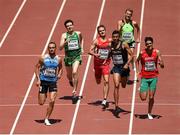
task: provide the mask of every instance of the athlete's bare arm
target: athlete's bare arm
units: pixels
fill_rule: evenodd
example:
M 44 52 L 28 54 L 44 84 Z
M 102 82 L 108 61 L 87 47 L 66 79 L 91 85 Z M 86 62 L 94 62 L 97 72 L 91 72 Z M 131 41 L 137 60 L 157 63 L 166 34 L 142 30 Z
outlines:
M 161 68 L 164 68 L 164 64 L 161 54 L 159 50 L 157 50 L 158 58 L 158 62 Z
M 66 33 L 63 33 L 61 37 L 59 49 L 62 50 L 64 48 L 65 44 L 69 43 L 68 42 L 68 40 L 66 38 Z
M 79 34 L 79 38 L 82 54 L 84 51 L 84 40 L 80 31 L 77 31 L 78 36 Z
M 137 37 L 136 42 L 139 43 L 140 41 L 140 28 L 137 22 L 133 21 L 133 24 L 136 29 L 137 35 Z
M 96 45 L 97 47 L 97 39 L 95 39 L 90 47 L 89 54 L 94 56 L 99 57 L 99 55 L 96 50 L 97 49 Z
M 58 79 L 60 79 L 62 75 L 63 71 L 62 65 L 62 61 L 61 57 L 58 57 L 59 65 L 58 64 L 57 75 Z
M 39 60 L 35 67 L 35 73 L 37 80 L 36 84 L 39 88 L 40 84 L 40 69 L 43 64 L 44 55 L 43 57 L 42 55 L 39 59 Z

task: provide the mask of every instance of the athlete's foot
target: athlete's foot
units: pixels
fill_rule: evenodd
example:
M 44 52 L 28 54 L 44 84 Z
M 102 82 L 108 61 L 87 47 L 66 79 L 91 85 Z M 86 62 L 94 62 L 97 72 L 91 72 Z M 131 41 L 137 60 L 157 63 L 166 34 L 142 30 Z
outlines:
M 45 125 L 50 126 L 52 125 L 47 118 L 46 120 L 45 118 L 44 123 Z
M 148 113 L 147 115 L 149 120 L 152 120 L 153 118 L 153 116 L 152 115 Z
M 73 95 L 72 98 L 72 104 L 76 104 L 79 99 L 79 96 Z
M 102 104 L 103 108 L 101 109 L 105 109 L 109 107 L 109 102 L 108 104 L 107 100 L 103 100 L 101 104 Z
M 76 91 L 74 89 L 72 92 L 72 96 L 76 96 Z
M 116 118 L 120 118 L 119 113 L 120 115 L 121 109 L 118 107 L 116 107 L 114 111 L 114 113 L 113 113 Z

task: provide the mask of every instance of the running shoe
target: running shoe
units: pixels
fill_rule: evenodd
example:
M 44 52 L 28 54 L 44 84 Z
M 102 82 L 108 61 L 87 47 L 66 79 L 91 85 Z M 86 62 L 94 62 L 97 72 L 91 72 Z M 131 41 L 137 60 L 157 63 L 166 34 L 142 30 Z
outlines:
M 153 116 L 152 115 L 148 113 L 147 115 L 149 120 L 152 120 L 153 118 Z
M 46 120 L 45 118 L 44 123 L 45 125 L 50 126 L 52 125 L 47 118 Z
M 101 104 L 102 104 L 104 110 L 105 109 L 109 107 L 109 103 L 105 100 L 103 100 Z

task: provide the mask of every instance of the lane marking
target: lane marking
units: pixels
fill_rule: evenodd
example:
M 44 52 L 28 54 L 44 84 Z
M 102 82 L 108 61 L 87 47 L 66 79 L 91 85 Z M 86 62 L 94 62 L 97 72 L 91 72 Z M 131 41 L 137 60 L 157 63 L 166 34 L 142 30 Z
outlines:
M 83 91 L 85 84 L 85 80 L 86 82 L 87 75 L 91 60 L 92 56 L 90 55 L 89 55 L 85 71 L 83 78 L 82 83 L 80 90 L 79 96 L 82 96 Z M 69 135 L 72 135 L 73 133 L 74 128 L 77 116 L 78 110 L 79 110 L 80 102 L 82 100 L 78 100 L 78 102 L 77 102 L 73 118 L 71 125 L 70 132 L 69 130 Z M 94 41 L 97 35 L 97 31 L 96 29 L 99 24 L 100 26 L 100 23 L 102 15 L 106 0 L 102 0 L 102 3 L 101 8 L 99 14 L 98 20 L 96 26 L 94 35 L 93 39 Z
M 132 104 L 131 109 L 130 119 L 129 126 L 129 130 L 128 134 L 131 135 L 132 133 L 132 127 L 133 123 L 134 111 L 135 102 L 136 88 L 137 82 L 135 81 L 134 85 L 133 86 Z M 144 14 L 145 0 L 142 0 L 141 12 L 140 25 L 140 40 L 141 42 L 142 32 L 143 20 Z M 140 42 L 138 45 L 137 52 L 137 56 L 139 54 L 140 50 Z M 134 66 L 135 68 L 134 80 L 135 80 L 137 80 L 136 70 L 136 66 Z
M 33 54 L 31 55 L 0 55 L 0 57 L 38 57 L 42 55 Z M 86 54 L 88 55 L 85 54 L 83 55 L 81 55 L 86 57 L 90 55 Z M 64 55 L 58 55 L 61 56 L 66 56 Z
M 180 106 L 180 103 L 157 103 L 155 104 L 153 105 L 155 106 Z M 21 104 L 1 104 L 0 107 L 14 107 L 21 106 Z M 74 104 L 64 103 L 65 104 L 61 103 L 54 104 L 57 106 L 76 106 Z M 34 104 L 28 103 L 30 104 L 25 104 L 25 106 L 32 106 L 30 107 L 35 106 L 39 106 L 39 104 Z M 136 103 L 137 106 L 147 106 L 147 103 Z M 119 105 L 129 106 L 132 104 L 130 103 L 120 103 Z M 80 106 L 92 106 L 94 105 L 90 105 L 87 103 L 81 103 Z M 47 106 L 50 105 L 46 103 L 43 105 Z
M 28 88 L 26 92 L 25 96 L 22 103 L 17 115 L 15 120 L 11 129 L 10 134 L 11 135 L 13 134 L 18 121 L 22 111 L 24 107 L 25 103 L 27 99 L 31 89 L 34 81 L 35 79 L 35 73 L 34 73 Z M 54 32 L 55 28 L 57 24 L 63 9 L 66 2 L 66 0 L 63 0 L 63 3 L 62 3 L 60 8 L 58 12 L 58 14 L 54 23 L 51 31 L 49 36 L 47 40 L 43 51 L 41 55 L 45 54 L 46 50 L 48 46 L 48 42 L 49 43 Z
M 8 29 L 2 39 L 0 43 L 0 47 L 1 49 L 2 45 L 4 42 L 9 33 L 13 26 L 16 20 L 19 15 L 27 0 L 24 0 L 21 5 L 13 20 L 10 25 Z

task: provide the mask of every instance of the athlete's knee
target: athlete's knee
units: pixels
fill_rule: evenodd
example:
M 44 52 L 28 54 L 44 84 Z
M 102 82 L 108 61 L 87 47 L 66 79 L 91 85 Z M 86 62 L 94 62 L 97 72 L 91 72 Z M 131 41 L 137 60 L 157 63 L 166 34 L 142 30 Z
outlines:
M 73 78 L 77 78 L 77 72 L 72 72 L 72 74 Z
M 140 94 L 140 98 L 143 102 L 144 101 L 146 100 L 146 96 L 144 96 Z
M 119 89 L 119 84 L 117 83 L 115 84 L 114 85 L 115 89 Z
M 149 101 L 154 101 L 154 97 L 149 97 Z
M 46 100 L 39 100 L 38 103 L 40 105 L 44 105 L 45 101 Z
M 49 106 L 52 107 L 54 107 L 55 101 L 56 100 L 50 100 L 49 102 Z
M 145 101 L 147 99 L 144 97 L 140 97 L 142 101 Z
M 105 80 L 104 83 L 105 86 L 109 85 L 109 81 Z

